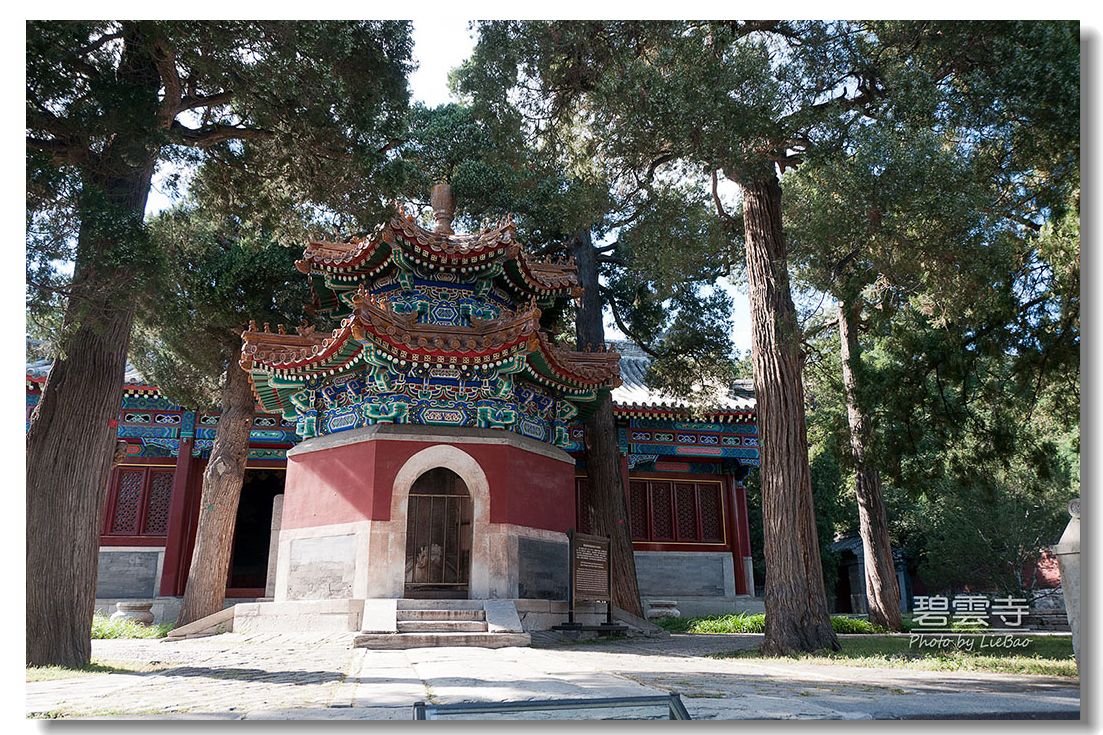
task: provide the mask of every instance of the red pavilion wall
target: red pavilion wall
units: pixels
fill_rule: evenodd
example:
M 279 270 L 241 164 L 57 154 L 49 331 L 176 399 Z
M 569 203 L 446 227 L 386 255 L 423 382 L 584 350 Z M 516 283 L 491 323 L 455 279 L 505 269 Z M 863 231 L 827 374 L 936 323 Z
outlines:
M 414 454 L 443 442 L 398 441 L 379 439 L 293 455 L 288 458 L 282 528 L 304 528 L 368 520 L 390 520 L 392 490 L 397 473 Z M 490 491 L 490 521 L 564 532 L 574 525 L 574 465 L 509 445 L 451 443 L 474 458 L 486 475 Z

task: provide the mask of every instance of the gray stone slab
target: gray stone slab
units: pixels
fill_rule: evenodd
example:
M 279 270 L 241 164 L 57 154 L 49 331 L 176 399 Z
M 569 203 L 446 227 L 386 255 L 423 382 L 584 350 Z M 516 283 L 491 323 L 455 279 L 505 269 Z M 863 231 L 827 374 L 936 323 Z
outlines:
M 265 590 L 265 597 L 274 597 L 275 593 L 277 566 L 278 568 L 279 537 L 282 524 L 282 514 L 284 494 L 280 493 L 273 498 L 272 505 L 272 516 L 270 528 L 270 538 Z
M 339 599 L 351 597 L 355 568 L 356 537 L 352 534 L 294 539 L 290 545 L 289 555 L 288 598 L 292 600 Z
M 523 633 L 523 628 L 513 600 L 487 600 L 484 602 L 485 620 L 488 631 L 492 633 Z
M 397 599 L 387 599 L 369 598 L 364 601 L 361 630 L 366 633 L 395 633 L 398 629 L 396 624 L 397 618 Z
M 401 649 L 450 647 L 475 648 L 498 648 L 524 646 L 530 645 L 531 639 L 528 633 L 451 632 L 413 632 L 409 633 L 385 634 L 366 633 L 356 636 L 353 645 L 361 648 L 394 650 Z
M 518 540 L 518 594 L 520 598 L 533 599 L 563 600 L 567 598 L 569 578 L 568 563 L 569 548 L 567 543 L 562 543 L 520 536 Z
M 162 550 L 158 546 L 149 549 L 116 551 L 101 549 L 98 558 L 98 564 L 96 598 L 153 598 L 158 594 L 159 574 L 159 560 Z
M 684 552 L 636 552 L 635 559 L 640 593 L 642 597 L 677 598 L 681 596 L 702 597 L 724 597 L 731 557 L 730 553 Z

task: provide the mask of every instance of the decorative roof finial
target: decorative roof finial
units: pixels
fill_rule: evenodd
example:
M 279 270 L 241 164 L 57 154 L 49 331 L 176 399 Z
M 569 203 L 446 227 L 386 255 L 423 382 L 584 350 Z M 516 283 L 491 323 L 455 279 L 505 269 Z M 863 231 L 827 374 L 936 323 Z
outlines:
M 455 202 L 450 185 L 443 182 L 434 185 L 431 191 L 430 202 L 433 209 L 434 218 L 436 223 L 434 230 L 437 234 L 450 235 L 454 234 L 452 227 L 452 221 L 455 211 Z

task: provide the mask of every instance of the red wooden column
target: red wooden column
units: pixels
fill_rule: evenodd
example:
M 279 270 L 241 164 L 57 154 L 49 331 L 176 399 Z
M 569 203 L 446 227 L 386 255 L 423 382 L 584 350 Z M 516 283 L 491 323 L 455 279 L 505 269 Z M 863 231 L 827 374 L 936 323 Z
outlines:
M 628 535 L 631 540 L 633 537 L 631 526 L 631 496 L 628 458 L 627 454 L 619 454 L 620 466 L 620 470 L 622 482 L 622 490 L 624 494 L 626 512 L 627 510 L 626 521 L 628 524 Z
M 734 483 L 734 493 L 738 509 L 739 537 L 739 547 L 742 557 L 741 561 L 747 585 L 747 594 L 755 595 L 753 575 L 752 557 L 750 541 L 749 521 L 747 509 L 746 488 L 740 480 Z
M 182 427 L 181 433 L 190 435 L 181 437 L 173 480 L 173 486 L 160 588 L 160 596 L 177 596 L 183 594 L 186 570 L 191 560 L 184 558 L 188 547 L 188 535 L 191 525 L 188 521 L 190 480 L 194 464 L 192 453 L 194 441 L 194 427 Z
M 726 511 L 725 523 L 733 564 L 736 594 L 742 595 L 747 594 L 748 587 L 743 560 L 742 544 L 744 536 L 742 526 L 746 511 L 739 504 L 736 494 L 736 484 L 731 474 L 723 474 L 724 504 Z

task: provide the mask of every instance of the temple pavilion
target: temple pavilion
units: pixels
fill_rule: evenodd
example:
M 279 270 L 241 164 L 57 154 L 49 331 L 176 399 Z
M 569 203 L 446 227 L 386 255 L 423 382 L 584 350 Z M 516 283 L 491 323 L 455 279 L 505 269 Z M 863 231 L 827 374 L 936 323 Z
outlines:
M 258 403 L 227 586 L 228 597 L 244 602 L 273 600 L 269 607 L 242 605 L 240 611 L 293 610 L 301 624 L 357 629 L 387 600 L 511 601 L 526 631 L 562 622 L 567 581 L 566 530 L 588 528 L 585 443 L 580 422 L 604 391 L 612 391 L 641 595 L 675 601 L 685 614 L 756 608 L 743 476 L 759 460 L 753 396 L 747 384 L 736 385 L 720 403 L 705 410 L 647 387 L 647 357 L 629 345 L 579 352 L 557 338 L 570 300 L 581 293 L 573 262 L 535 258 L 517 239 L 512 221 L 472 234 L 453 233 L 450 194 L 442 186 L 433 192 L 435 227 L 429 230 L 401 211 L 363 238 L 309 244 L 296 266 L 312 284 L 312 313 L 332 328 L 250 326 L 244 335 L 240 366 L 249 373 Z M 98 599 L 104 607 L 121 598 L 154 600 L 156 615 L 172 620 L 186 583 L 203 473 L 218 414 L 175 405 L 133 371 L 120 393 L 119 436 L 126 448 L 112 473 L 101 539 Z M 49 365 L 31 364 L 27 375 L 28 417 Z

